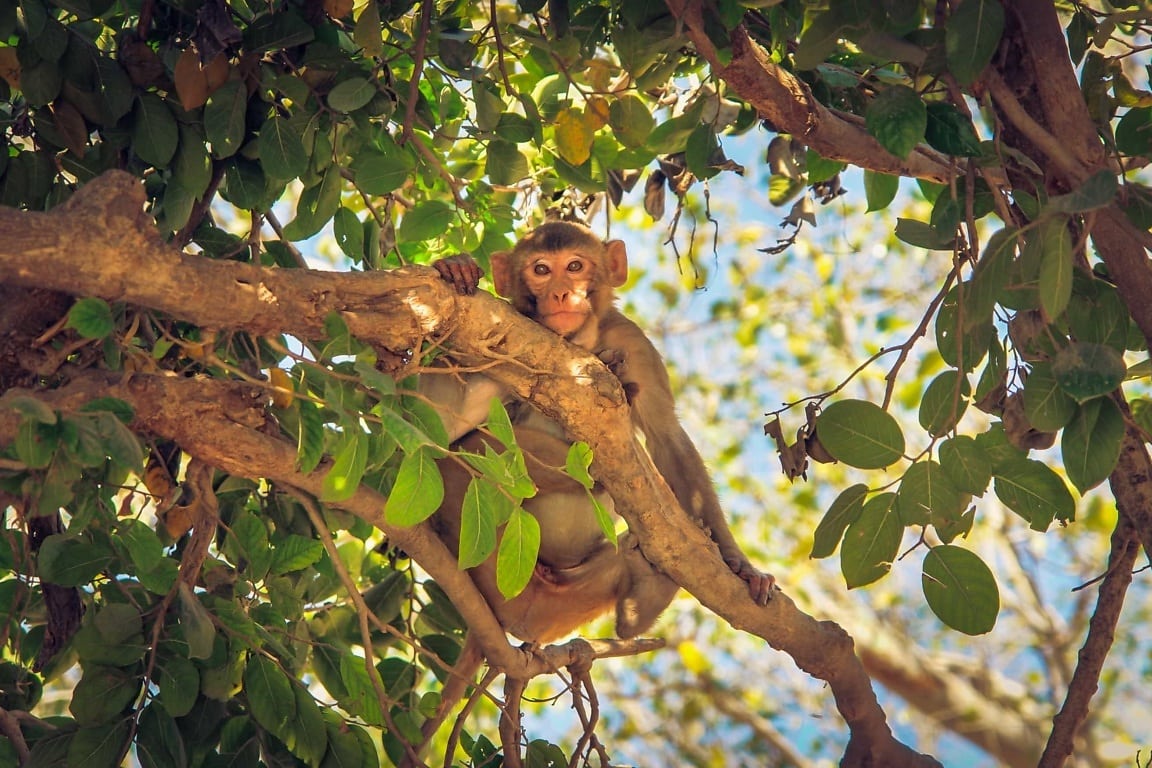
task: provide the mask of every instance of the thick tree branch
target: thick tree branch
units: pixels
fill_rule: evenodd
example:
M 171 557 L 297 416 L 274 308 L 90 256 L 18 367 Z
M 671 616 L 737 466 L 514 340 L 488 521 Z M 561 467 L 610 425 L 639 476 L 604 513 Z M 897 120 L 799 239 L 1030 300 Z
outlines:
M 633 436 L 620 384 L 598 360 L 570 346 L 492 296 L 457 297 L 427 268 L 358 275 L 270 269 L 179 255 L 157 244 L 142 210 L 143 190 L 123 174 L 111 173 L 85 186 L 71 204 L 49 214 L 3 212 L 0 221 L 0 279 L 29 287 L 46 285 L 78 295 L 96 295 L 162 310 L 187 321 L 265 333 L 316 334 L 327 312 L 339 311 L 360 340 L 393 349 L 413 347 L 422 337 L 434 336 L 464 361 L 490 361 L 486 373 L 556 418 L 571 438 L 588 442 L 597 458 L 592 468 L 653 562 L 734 627 L 748 631 L 792 656 L 801 669 L 827 682 L 852 733 L 843 765 L 938 765 L 933 759 L 915 753 L 894 738 L 850 638 L 838 625 L 803 614 L 786 595 L 778 595 L 766 609 L 752 603 L 745 584 L 726 567 L 710 538 L 687 517 Z M 126 382 L 104 381 L 101 388 L 136 404 L 141 426 L 159 434 L 169 434 L 192 454 L 231 473 L 272 478 L 319 495 L 323 469 L 302 477 L 294 468 L 295 447 L 259 433 L 251 402 L 245 402 L 230 382 L 136 375 Z M 445 565 L 446 549 L 426 528 L 398 530 L 384 522 L 384 498 L 363 488 L 344 507 L 388 532 L 454 596 L 467 596 L 458 606 L 474 631 L 481 632 L 492 662 L 519 678 L 525 662 L 509 646 L 465 574 Z M 84 240 L 94 263 L 69 272 L 75 242 Z M 131 277 L 147 274 L 147 284 Z
M 793 135 L 826 158 L 843 161 L 878 172 L 945 183 L 956 175 L 956 170 L 947 157 L 927 147 L 920 147 L 903 160 L 891 154 L 863 128 L 862 123 L 837 114 L 817 101 L 806 84 L 786 70 L 776 65 L 762 47 L 752 40 L 742 25 L 731 32 L 731 60 L 726 66 L 719 61 L 715 48 L 705 31 L 701 0 L 666 0 L 670 11 L 683 24 L 698 53 L 708 61 L 714 74 L 725 82 L 780 132 Z

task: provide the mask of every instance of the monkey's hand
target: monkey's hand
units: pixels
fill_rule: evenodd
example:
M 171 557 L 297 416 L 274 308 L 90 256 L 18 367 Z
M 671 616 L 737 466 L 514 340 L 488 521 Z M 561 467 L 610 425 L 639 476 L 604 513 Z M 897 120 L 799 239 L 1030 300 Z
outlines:
M 631 406 L 640 390 L 637 382 L 629 380 L 627 364 L 623 351 L 618 349 L 605 349 L 598 354 L 599 358 L 619 380 L 624 390 L 627 401 Z
M 484 273 L 473 257 L 467 254 L 458 254 L 437 260 L 432 265 L 438 272 L 443 280 L 451 284 L 460 295 L 470 295 L 475 294 L 480 278 Z
M 750 595 L 756 604 L 764 606 L 771 600 L 773 591 L 778 588 L 775 579 L 772 575 L 758 570 L 743 556 L 737 557 L 726 557 L 725 562 L 733 572 L 748 584 Z

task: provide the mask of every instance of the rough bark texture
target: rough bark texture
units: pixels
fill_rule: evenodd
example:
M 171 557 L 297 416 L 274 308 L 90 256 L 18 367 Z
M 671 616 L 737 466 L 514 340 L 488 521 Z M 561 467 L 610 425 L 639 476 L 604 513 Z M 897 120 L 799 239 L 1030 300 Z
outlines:
M 728 570 L 708 536 L 691 522 L 634 438 L 618 381 L 598 360 L 567 344 L 492 296 L 456 297 L 429 268 L 357 275 L 269 269 L 178 254 L 159 244 L 141 211 L 145 200 L 138 181 L 115 171 L 85 186 L 70 204 L 48 214 L 0 211 L 0 280 L 15 286 L 50 288 L 77 295 L 92 295 L 165 311 L 184 320 L 223 329 L 258 329 L 262 333 L 317 334 L 326 313 L 337 310 L 360 340 L 394 350 L 414 348 L 423 338 L 437 338 L 465 363 L 497 360 L 486 372 L 558 419 L 572 438 L 588 442 L 597 458 L 592 469 L 638 537 L 647 557 L 722 618 L 792 656 L 801 669 L 827 682 L 851 731 L 844 765 L 938 765 L 933 759 L 915 753 L 893 737 L 850 637 L 834 622 L 814 620 L 783 594 L 764 609 L 751 602 L 745 584 Z M 95 372 L 82 372 L 53 396 L 82 402 L 101 394 L 122 397 L 137 406 L 138 427 L 174 441 L 204 462 L 241 475 L 261 476 L 318 494 L 324 467 L 306 476 L 294 471 L 295 446 L 265 433 L 260 388 L 221 381 L 135 374 L 123 382 Z M 397 530 L 385 523 L 383 498 L 363 488 L 344 507 L 385 530 L 444 586 L 480 639 L 490 662 L 519 678 L 530 663 L 529 655 L 511 648 L 467 576 L 459 572 L 443 545 L 424 527 Z M 72 243 L 83 239 L 88 257 L 80 268 L 71 268 Z M 0 438 L 13 432 L 0 421 Z

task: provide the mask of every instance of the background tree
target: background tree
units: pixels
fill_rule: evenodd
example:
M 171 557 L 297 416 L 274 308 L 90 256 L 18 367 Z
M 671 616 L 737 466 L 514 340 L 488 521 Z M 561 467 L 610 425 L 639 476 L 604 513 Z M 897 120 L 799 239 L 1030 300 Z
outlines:
M 119 765 L 130 749 L 143 765 L 291 764 L 372 766 L 411 757 L 467 625 L 513 692 L 501 702 L 486 676 L 458 730 L 440 735 L 435 762 L 607 762 L 618 747 L 645 763 L 643 730 L 682 760 L 704 765 L 724 747 L 695 732 L 694 714 L 717 710 L 744 740 L 728 762 L 796 764 L 839 753 L 843 764 L 934 765 L 931 730 L 889 727 L 871 681 L 1008 766 L 1118 759 L 1105 740 L 1141 737 L 1130 709 L 1093 704 L 1139 549 L 1152 539 L 1146 351 L 1152 328 L 1152 273 L 1147 262 L 1149 195 L 1139 173 L 1152 151 L 1141 46 L 1150 15 L 1136 6 L 966 0 L 962 3 L 628 2 L 415 3 L 30 1 L 0 10 L 5 152 L 0 154 L 0 384 L 6 625 L 0 726 L 6 758 L 34 765 Z M 787 592 L 766 609 L 755 608 L 637 451 L 612 374 L 489 296 L 456 297 L 421 263 L 463 249 L 483 261 L 546 208 L 636 223 L 643 211 L 669 227 L 667 254 L 689 279 L 719 288 L 698 332 L 725 335 L 743 351 L 715 418 L 730 427 L 734 400 L 765 411 L 787 478 L 804 476 L 788 502 L 825 511 L 821 521 L 765 514 L 773 530 L 745 541 L 770 552 Z M 441 428 L 406 382 L 433 355 L 485 371 L 555 417 L 594 456 L 591 468 L 655 562 L 715 616 L 791 656 L 800 669 L 826 682 L 830 699 L 766 664 L 780 657 L 729 633 L 689 606 L 660 628 L 676 648 L 628 668 L 593 659 L 650 650 L 650 644 L 579 640 L 535 652 L 514 648 L 425 519 L 437 505 L 435 459 L 447 453 Z M 718 448 L 717 471 L 736 509 L 781 509 L 784 484 L 740 457 L 748 443 L 693 417 L 693 432 Z M 844 181 L 861 181 L 868 210 L 906 207 L 893 232 L 845 230 L 831 252 L 808 238 L 820 203 L 848 218 Z M 547 723 L 519 732 L 522 686 L 561 667 L 579 717 L 572 740 Z M 719 188 L 738 196 L 767 174 L 770 204 L 790 206 L 779 233 L 726 231 L 751 209 L 712 210 Z M 681 305 L 689 294 L 668 260 L 642 260 L 637 306 Z M 1103 680 L 1108 697 L 1131 702 L 1150 672 L 1123 664 Z M 677 379 L 708 404 L 715 367 L 694 374 L 685 355 Z M 824 728 L 789 719 L 789 701 L 840 711 Z M 1017 631 L 1001 649 L 960 643 L 1001 622 Z M 307 269 L 330 235 L 346 272 Z M 838 556 L 839 574 L 797 560 Z M 505 713 L 498 740 L 485 696 Z M 878 243 L 899 278 L 872 262 Z M 506 489 L 499 466 L 476 476 Z M 1018 660 L 1030 637 L 1042 660 Z M 1129 631 L 1120 651 L 1147 651 Z M 858 600 L 843 590 L 882 581 Z M 574 386 L 577 365 L 595 386 Z M 815 279 L 789 284 L 770 272 Z

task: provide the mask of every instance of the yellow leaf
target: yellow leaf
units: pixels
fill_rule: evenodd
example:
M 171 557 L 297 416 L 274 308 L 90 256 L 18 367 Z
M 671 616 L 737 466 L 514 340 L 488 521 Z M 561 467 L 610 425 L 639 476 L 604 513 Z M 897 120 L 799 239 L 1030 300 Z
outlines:
M 272 399 L 272 403 L 275 407 L 282 408 L 287 408 L 291 406 L 294 398 L 294 394 L 291 380 L 287 372 L 277 367 L 270 370 L 270 380 L 273 388 Z
M 691 642 L 681 642 L 678 647 L 679 654 L 684 665 L 689 671 L 695 674 L 702 674 L 708 672 L 712 666 L 710 659 L 705 655 L 695 643 Z
M 323 6 L 325 11 L 331 19 L 340 19 L 345 17 L 352 13 L 354 3 L 353 0 L 324 0 Z
M 597 96 L 593 96 L 587 99 L 587 105 L 585 115 L 585 121 L 593 132 L 604 126 L 608 122 L 610 109 L 608 101 L 605 98 Z
M 583 111 L 577 108 L 571 107 L 559 113 L 556 119 L 555 128 L 555 138 L 558 151 L 562 158 L 572 165 L 577 166 L 583 165 L 590 157 L 593 132 L 587 122 Z
M 363 48 L 365 54 L 371 56 L 380 56 L 383 50 L 383 41 L 381 29 L 381 21 L 377 3 L 373 1 L 366 4 L 357 17 L 353 31 L 353 40 Z

